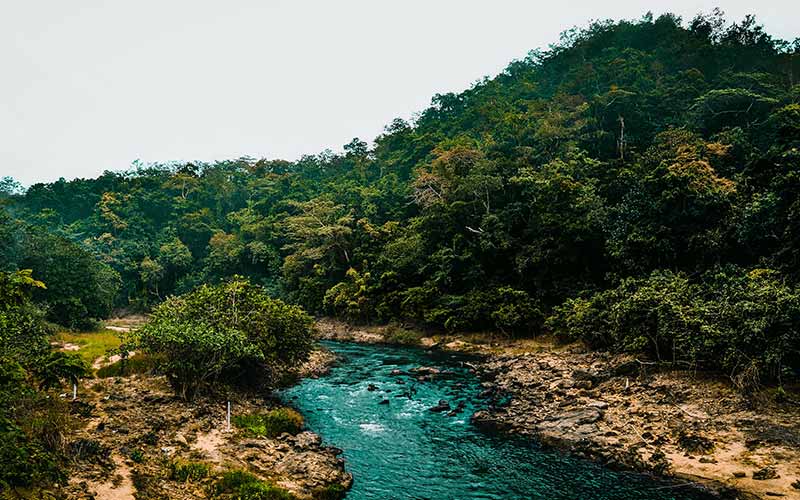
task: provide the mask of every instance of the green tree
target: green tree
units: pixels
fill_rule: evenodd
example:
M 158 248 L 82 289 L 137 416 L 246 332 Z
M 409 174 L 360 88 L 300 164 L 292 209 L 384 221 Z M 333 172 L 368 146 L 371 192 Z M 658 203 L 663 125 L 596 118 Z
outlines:
M 136 331 L 135 342 L 143 351 L 165 357 L 164 370 L 177 393 L 185 399 L 190 399 L 199 391 L 208 390 L 220 381 L 241 384 L 258 382 L 268 384 L 275 381 L 281 370 L 296 365 L 304 360 L 312 346 L 311 318 L 299 308 L 268 297 L 262 288 L 240 277 L 214 286 L 204 285 L 182 296 L 171 297 L 155 308 L 148 323 Z

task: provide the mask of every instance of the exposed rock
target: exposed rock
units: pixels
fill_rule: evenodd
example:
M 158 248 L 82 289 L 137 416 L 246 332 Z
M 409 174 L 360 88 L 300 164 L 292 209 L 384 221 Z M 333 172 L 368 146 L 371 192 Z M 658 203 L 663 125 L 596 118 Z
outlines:
M 765 467 L 757 471 L 753 472 L 752 477 L 755 480 L 765 480 L 776 479 L 780 477 L 774 467 Z
M 545 445 L 559 448 L 615 467 L 677 476 L 693 482 L 708 485 L 728 498 L 748 499 L 763 498 L 769 492 L 797 498 L 797 489 L 792 485 L 800 475 L 800 408 L 762 398 L 754 408 L 736 392 L 727 377 L 715 377 L 691 370 L 661 370 L 627 355 L 590 351 L 579 345 L 562 346 L 546 339 L 486 339 L 485 334 L 443 335 L 421 340 L 425 346 L 437 344 L 441 349 L 486 356 L 472 365 L 483 379 L 484 389 L 480 395 L 487 407 L 471 416 L 473 424 L 485 430 L 513 433 L 536 439 Z M 737 474 L 742 470 L 772 464 L 780 478 L 760 482 Z M 591 409 L 599 410 L 602 415 L 582 413 Z M 370 333 L 380 335 L 380 327 L 371 327 Z M 425 380 L 434 375 L 414 373 Z
M 449 402 L 445 400 L 440 400 L 438 404 L 438 405 L 429 408 L 429 411 L 434 412 L 441 412 L 450 411 L 451 409 Z
M 441 370 L 434 367 L 427 367 L 423 366 L 421 367 L 413 368 L 408 371 L 415 373 L 419 375 L 436 375 L 441 373 Z
M 135 498 L 168 498 L 172 500 L 186 500 L 206 497 L 207 482 L 185 483 L 170 480 L 165 467 L 172 460 L 201 461 L 210 465 L 214 476 L 229 468 L 245 469 L 261 478 L 270 480 L 292 492 L 298 499 L 310 499 L 314 491 L 333 484 L 349 487 L 353 478 L 345 471 L 339 450 L 324 447 L 319 436 L 310 432 L 302 432 L 294 436 L 285 433 L 275 439 L 247 437 L 235 431 L 225 432 L 225 402 L 200 397 L 188 404 L 173 397 L 164 377 L 131 376 L 125 379 L 123 384 L 109 384 L 107 380 L 91 380 L 86 382 L 81 392 L 91 396 L 90 415 L 78 417 L 83 425 L 68 438 L 80 448 L 81 459 L 76 458 L 71 467 L 69 485 L 63 489 L 63 499 L 128 500 Z M 231 400 L 234 415 L 261 411 L 275 402 L 254 397 Z M 114 390 L 116 397 L 107 397 L 108 390 Z

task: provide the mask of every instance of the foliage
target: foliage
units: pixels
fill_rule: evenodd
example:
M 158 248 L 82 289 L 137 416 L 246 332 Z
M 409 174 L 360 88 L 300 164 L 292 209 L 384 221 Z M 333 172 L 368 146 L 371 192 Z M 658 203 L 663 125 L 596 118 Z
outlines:
M 211 466 L 205 462 L 173 460 L 169 464 L 168 476 L 170 479 L 182 482 L 194 482 L 199 481 L 209 476 L 211 471 Z
M 386 328 L 383 334 L 384 341 L 389 344 L 402 345 L 407 345 L 411 346 L 420 344 L 421 338 L 425 335 L 420 331 L 404 328 L 394 324 L 389 324 Z
M 128 376 L 135 374 L 149 374 L 158 373 L 158 368 L 164 362 L 160 358 L 152 355 L 136 354 L 136 355 L 122 359 L 111 364 L 102 367 L 97 370 L 95 374 L 98 378 L 104 378 Z
M 347 490 L 340 484 L 333 484 L 325 487 L 319 488 L 312 493 L 312 497 L 316 500 L 340 500 L 346 498 Z
M 646 278 L 628 278 L 616 288 L 597 293 L 586 298 L 570 299 L 556 309 L 548 321 L 550 328 L 564 336 L 583 340 L 592 345 L 612 347 L 632 352 L 645 352 L 657 360 L 710 368 L 721 368 L 735 375 L 751 369 L 778 380 L 784 375 L 791 375 L 790 367 L 796 367 L 800 357 L 800 289 L 786 284 L 774 270 L 756 269 L 748 272 L 732 267 L 713 269 L 694 281 L 682 273 L 656 272 Z
M 150 321 L 136 331 L 135 341 L 147 354 L 163 356 L 163 370 L 180 396 L 189 399 L 199 390 L 206 389 L 216 382 L 251 383 L 255 381 L 269 382 L 282 368 L 293 365 L 305 359 L 311 347 L 311 318 L 299 308 L 268 297 L 263 289 L 238 276 L 216 286 L 204 285 L 185 295 L 169 298 L 154 309 Z
M 671 14 L 597 23 L 567 31 L 557 43 L 514 61 L 495 77 L 482 79 L 461 93 L 439 94 L 410 122 L 394 119 L 371 145 L 356 137 L 338 152 L 326 151 L 291 161 L 242 158 L 211 163 L 136 164 L 125 172 L 107 172 L 95 179 L 60 180 L 23 189 L 10 180 L 0 182 L 0 267 L 9 271 L 30 268 L 48 287 L 33 294 L 52 320 L 76 327 L 108 314 L 111 306 L 149 310 L 167 297 L 241 275 L 288 302 L 355 322 L 396 322 L 434 329 L 500 330 L 508 335 L 537 334 L 547 316 L 562 335 L 585 339 L 595 345 L 754 374 L 753 359 L 763 375 L 777 378 L 799 370 L 791 302 L 800 274 L 800 73 L 799 44 L 773 39 L 751 16 L 733 23 L 717 11 L 685 21 Z M 200 345 L 229 360 L 253 357 L 245 334 L 195 328 L 182 346 Z M 766 310 L 751 301 L 762 295 L 786 306 L 770 324 Z M 776 272 L 768 281 L 744 280 L 748 272 L 766 267 Z M 732 300 L 719 318 L 713 318 L 711 301 Z M 718 283 L 728 296 L 713 295 L 714 272 L 728 276 Z M 229 369 L 225 361 L 206 375 L 214 379 Z M 751 353 L 756 337 L 763 339 L 764 355 Z M 182 338 L 177 322 L 171 334 L 162 337 Z
M 97 331 L 75 333 L 66 331 L 58 332 L 54 337 L 56 341 L 75 345 L 79 348 L 76 352 L 85 362 L 92 364 L 98 359 L 116 350 L 120 347 L 121 341 L 119 334 L 115 331 L 106 329 L 101 329 Z
M 232 420 L 235 425 L 246 433 L 255 436 L 261 436 L 271 438 L 276 437 L 283 433 L 288 433 L 293 435 L 297 434 L 302 430 L 304 421 L 302 416 L 297 412 L 289 408 L 278 408 L 267 412 L 241 415 L 234 416 Z
M 35 367 L 34 372 L 39 381 L 40 388 L 45 389 L 60 388 L 63 380 L 73 384 L 77 383 L 79 379 L 88 377 L 91 373 L 91 366 L 78 355 L 56 351 L 51 353 L 41 360 L 40 364 Z
M 37 300 L 45 304 L 48 320 L 73 328 L 93 328 L 96 324 L 96 320 L 107 317 L 110 313 L 120 285 L 118 273 L 77 244 L 61 237 L 38 231 L 30 231 L 27 238 L 26 255 L 22 262 L 22 267 L 34 269 L 37 278 L 47 283 L 47 287 L 37 291 L 35 295 Z
M 51 353 L 48 338 L 50 331 L 43 322 L 43 314 L 31 301 L 32 290 L 42 288 L 44 284 L 33 279 L 29 270 L 12 273 L 0 272 L 0 464 L 0 489 L 35 486 L 45 483 L 53 484 L 65 480 L 62 468 L 67 455 L 63 432 L 69 424 L 69 415 L 62 402 L 38 389 L 60 386 L 61 380 L 83 376 L 85 367 L 75 358 L 59 353 Z
M 259 479 L 255 476 L 247 472 L 240 470 L 232 470 L 224 473 L 220 479 L 214 484 L 214 498 L 237 500 L 295 500 L 294 496 L 286 490 Z

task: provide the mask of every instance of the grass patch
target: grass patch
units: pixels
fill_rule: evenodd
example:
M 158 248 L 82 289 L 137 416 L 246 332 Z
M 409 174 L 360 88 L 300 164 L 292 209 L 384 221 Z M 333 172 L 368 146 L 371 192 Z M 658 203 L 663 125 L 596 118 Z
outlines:
M 90 365 L 98 358 L 106 355 L 108 351 L 119 347 L 121 343 L 118 332 L 110 330 L 102 330 L 94 332 L 70 332 L 64 331 L 60 332 L 55 335 L 55 340 L 59 342 L 74 344 L 81 348 L 75 352 Z
M 209 476 L 211 472 L 211 466 L 203 462 L 179 461 L 171 461 L 169 465 L 168 477 L 173 480 L 184 482 L 192 482 L 201 480 Z
M 318 489 L 317 489 L 312 493 L 312 497 L 316 500 L 341 500 L 345 498 L 347 491 L 341 484 L 332 484 Z
M 112 364 L 103 367 L 97 370 L 96 375 L 99 378 L 104 378 L 126 376 L 134 374 L 148 374 L 155 373 L 159 364 L 159 359 L 154 356 L 142 354 L 137 354 L 127 359 L 118 361 Z
M 259 479 L 254 475 L 242 470 L 233 470 L 225 473 L 222 476 L 214 485 L 214 498 L 225 499 L 248 500 L 296 500 L 296 497 L 286 490 L 270 483 Z
M 235 425 L 247 434 L 255 436 L 260 436 L 272 438 L 277 436 L 285 432 L 293 435 L 299 433 L 302 429 L 304 421 L 302 415 L 295 411 L 289 408 L 279 408 L 263 413 L 257 413 L 234 416 L 232 420 Z

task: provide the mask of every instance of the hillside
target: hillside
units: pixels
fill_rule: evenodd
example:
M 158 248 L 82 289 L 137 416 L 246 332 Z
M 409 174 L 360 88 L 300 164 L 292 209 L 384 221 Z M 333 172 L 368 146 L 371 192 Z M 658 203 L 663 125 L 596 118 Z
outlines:
M 717 12 L 686 22 L 669 15 L 635 21 L 601 22 L 566 32 L 559 43 L 510 64 L 502 73 L 458 94 L 437 95 L 413 123 L 395 119 L 371 146 L 356 138 L 339 154 L 324 152 L 295 161 L 241 159 L 211 164 L 137 165 L 125 172 L 108 172 L 97 178 L 37 184 L 22 192 L 7 178 L 1 219 L 3 268 L 32 268 L 49 289 L 37 291 L 38 301 L 49 304 L 50 319 L 76 327 L 118 308 L 145 310 L 170 295 L 238 273 L 311 310 L 362 322 L 402 321 L 437 329 L 497 330 L 516 335 L 550 330 L 598 345 L 644 350 L 661 359 L 720 367 L 739 373 L 746 365 L 773 380 L 798 367 L 798 234 L 800 103 L 798 45 L 773 39 L 751 18 L 730 25 Z

